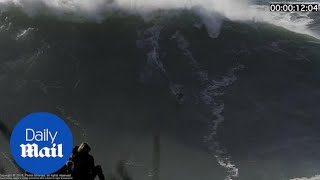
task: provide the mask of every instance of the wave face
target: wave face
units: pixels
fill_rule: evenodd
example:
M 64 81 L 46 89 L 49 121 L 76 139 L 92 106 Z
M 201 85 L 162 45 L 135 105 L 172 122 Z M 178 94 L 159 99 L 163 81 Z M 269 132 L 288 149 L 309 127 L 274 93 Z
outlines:
M 53 112 L 64 118 L 72 128 L 76 143 L 87 141 L 92 145 L 96 159 L 106 170 L 113 168 L 117 160 L 124 159 L 128 161 L 127 165 L 134 179 L 148 179 L 152 168 L 150 140 L 155 131 L 162 133 L 161 179 L 210 179 L 241 180 L 298 179 L 302 177 L 316 177 L 319 172 L 319 136 L 318 129 L 320 88 L 319 77 L 320 41 L 316 38 L 318 33 L 317 16 L 307 14 L 269 14 L 264 3 L 225 1 L 159 1 L 142 3 L 138 1 L 60 1 L 15 1 L 2 1 L 0 17 L 0 108 L 4 113 L 5 122 L 1 126 L 1 137 L 8 139 L 8 132 L 21 117 L 30 112 L 39 111 Z M 10 157 L 8 142 L 0 141 L 0 145 L 3 149 L 0 162 L 8 162 L 4 165 L 0 164 L 1 172 L 6 173 L 19 171 Z M 250 7 L 245 12 L 239 8 Z

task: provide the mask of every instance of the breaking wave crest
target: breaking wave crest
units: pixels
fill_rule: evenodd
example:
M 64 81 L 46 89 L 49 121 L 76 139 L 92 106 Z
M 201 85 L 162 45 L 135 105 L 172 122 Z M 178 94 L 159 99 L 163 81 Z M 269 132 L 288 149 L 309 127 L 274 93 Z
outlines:
M 301 178 L 295 178 L 289 180 L 320 180 L 320 175 L 316 175 L 314 176 L 309 178 L 305 177 Z
M 309 17 L 307 13 L 278 13 L 270 12 L 267 5 L 256 5 L 252 2 L 248 0 L 244 0 L 240 1 L 236 0 L 200 0 L 196 1 L 188 0 L 169 0 L 153 1 L 131 0 L 54 0 L 50 1 L 44 0 L 31 0 L 27 1 L 23 0 L 0 0 L 0 8 L 3 9 L 11 5 L 20 7 L 28 14 L 32 16 L 45 13 L 51 13 L 65 18 L 67 16 L 76 16 L 99 22 L 106 18 L 110 13 L 123 10 L 130 14 L 139 14 L 146 19 L 152 18 L 152 12 L 159 10 L 177 10 L 179 9 L 190 10 L 199 15 L 209 32 L 210 36 L 215 37 L 218 33 L 224 18 L 234 21 L 251 22 L 263 22 L 272 24 L 283 27 L 295 32 L 306 34 L 319 38 L 319 34 L 309 29 L 308 27 L 314 20 Z

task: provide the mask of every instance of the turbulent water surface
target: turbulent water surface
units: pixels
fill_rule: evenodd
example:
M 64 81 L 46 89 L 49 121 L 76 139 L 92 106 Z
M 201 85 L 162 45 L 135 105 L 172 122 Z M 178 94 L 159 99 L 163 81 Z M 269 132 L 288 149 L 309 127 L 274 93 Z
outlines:
M 8 142 L 11 130 L 19 119 L 31 112 L 44 111 L 56 113 L 65 119 L 72 129 L 76 143 L 85 141 L 90 143 L 97 163 L 102 165 L 106 175 L 112 172 L 117 161 L 125 160 L 133 179 L 150 179 L 152 170 L 152 137 L 155 132 L 161 133 L 161 158 L 160 179 L 209 180 L 213 179 L 238 180 L 286 180 L 319 179 L 320 165 L 319 101 L 320 97 L 320 18 L 319 13 L 273 13 L 268 11 L 268 2 L 262 1 L 257 2 L 229 0 L 200 0 L 196 2 L 189 0 L 138 1 L 118 0 L 113 1 L 65 0 L 40 1 L 0 0 L 0 136 L 0 173 L 14 173 L 20 171 L 11 158 Z

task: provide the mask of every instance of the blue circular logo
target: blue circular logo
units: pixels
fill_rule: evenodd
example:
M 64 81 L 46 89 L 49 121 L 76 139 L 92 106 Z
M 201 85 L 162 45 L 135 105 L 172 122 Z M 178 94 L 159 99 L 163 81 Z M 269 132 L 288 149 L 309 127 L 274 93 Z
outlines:
M 44 175 L 54 173 L 63 167 L 68 160 L 72 152 L 73 144 L 73 139 L 72 134 L 68 126 L 61 118 L 49 113 L 40 112 L 38 113 L 33 113 L 23 118 L 15 127 L 11 135 L 10 146 L 12 155 L 16 162 L 21 168 L 30 173 L 40 175 Z

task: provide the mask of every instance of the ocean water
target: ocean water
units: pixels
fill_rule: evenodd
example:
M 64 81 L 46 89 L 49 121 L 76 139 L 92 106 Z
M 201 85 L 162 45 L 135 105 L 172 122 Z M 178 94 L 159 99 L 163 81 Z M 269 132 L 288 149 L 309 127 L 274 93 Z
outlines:
M 320 17 L 318 12 L 308 13 L 270 13 L 267 1 L 205 0 L 194 1 L 190 0 L 133 1 L 123 0 L 106 1 L 102 0 L 48 0 L 0 0 L 0 153 L 0 173 L 15 173 L 20 171 L 10 156 L 8 141 L 11 130 L 19 119 L 31 112 L 46 111 L 54 113 L 65 119 L 72 129 L 76 144 L 85 141 L 90 144 L 97 164 L 101 164 L 106 175 L 113 172 L 117 161 L 124 160 L 133 179 L 151 179 L 152 169 L 152 138 L 155 133 L 161 133 L 161 148 L 160 179 L 175 180 L 221 179 L 228 180 L 282 180 L 319 179 L 320 169 L 319 134 L 320 65 Z

